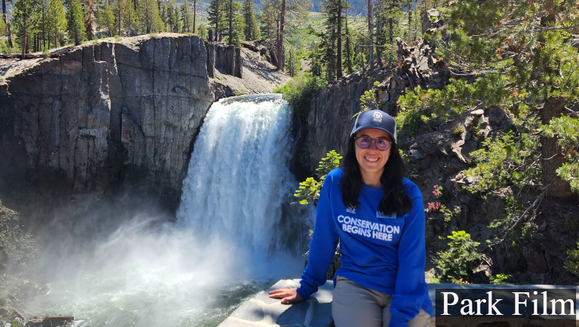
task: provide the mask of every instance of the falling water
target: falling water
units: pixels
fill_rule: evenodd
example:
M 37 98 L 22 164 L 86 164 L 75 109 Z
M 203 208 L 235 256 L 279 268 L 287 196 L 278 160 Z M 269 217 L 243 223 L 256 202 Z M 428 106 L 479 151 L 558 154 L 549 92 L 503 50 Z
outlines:
M 291 117 L 286 102 L 278 95 L 236 97 L 234 100 L 221 101 L 213 105 L 207 116 L 194 148 L 187 176 L 184 183 L 181 206 L 177 214 L 179 224 L 194 228 L 203 235 L 229 240 L 253 252 L 266 252 L 277 245 L 276 240 L 280 239 L 280 235 L 276 235 L 276 227 L 282 218 L 282 206 L 287 197 L 296 187 L 296 183 L 288 168 L 290 152 L 293 141 L 290 133 Z
M 293 141 L 290 134 L 291 116 L 287 104 L 277 94 L 239 97 L 219 101 L 210 108 L 196 142 L 183 188 L 182 202 L 177 214 L 177 224 L 160 224 L 148 215 L 135 217 L 89 250 L 78 250 L 72 245 L 66 245 L 66 251 L 54 251 L 46 246 L 43 256 L 58 272 L 43 295 L 38 297 L 30 306 L 30 313 L 38 315 L 69 314 L 84 320 L 78 325 L 91 327 L 112 326 L 130 327 L 135 326 L 163 327 L 216 326 L 242 302 L 281 278 L 295 278 L 299 274 L 304 261 L 294 251 L 305 245 L 302 237 L 307 231 L 306 219 L 295 214 L 295 207 L 288 204 L 297 184 L 288 168 Z M 67 252 L 66 256 L 50 254 Z

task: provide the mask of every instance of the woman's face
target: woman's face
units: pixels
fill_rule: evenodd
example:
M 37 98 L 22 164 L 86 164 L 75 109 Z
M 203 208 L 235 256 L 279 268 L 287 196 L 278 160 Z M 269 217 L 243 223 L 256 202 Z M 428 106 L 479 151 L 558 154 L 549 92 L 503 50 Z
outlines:
M 375 181 L 376 176 L 378 178 L 378 182 L 390 155 L 391 145 L 386 151 L 381 151 L 376 148 L 376 141 L 380 138 L 385 138 L 389 141 L 393 141 L 388 133 L 382 130 L 369 128 L 361 130 L 356 133 L 356 138 L 364 136 L 374 140 L 368 148 L 364 149 L 360 148 L 356 143 L 355 148 L 356 158 L 359 164 L 362 176 L 366 184 L 371 181 Z M 366 179 L 370 178 L 370 180 Z

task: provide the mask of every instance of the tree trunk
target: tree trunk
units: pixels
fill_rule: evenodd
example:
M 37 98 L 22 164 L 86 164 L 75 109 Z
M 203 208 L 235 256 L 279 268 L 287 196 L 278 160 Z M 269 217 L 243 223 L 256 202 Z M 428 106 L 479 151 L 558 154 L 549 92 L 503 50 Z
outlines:
M 26 58 L 25 57 L 25 55 L 27 44 L 27 32 L 25 28 L 23 32 L 22 49 L 22 59 Z M 24 23 L 23 25 L 25 25 Z
M 120 3 L 116 4 L 118 5 L 118 35 L 121 36 L 121 7 Z M 122 0 L 117 0 L 120 1 Z
M 341 24 L 342 12 L 342 0 L 338 0 L 338 8 L 337 12 L 338 16 L 337 37 L 337 45 L 336 68 L 336 78 L 339 78 L 338 79 L 343 76 L 342 67 L 342 28 Z
M 369 57 L 369 70 L 371 70 L 373 65 L 373 54 L 374 50 L 373 33 L 373 9 L 372 0 L 368 0 L 368 33 L 370 38 Z
M 569 183 L 566 182 L 560 179 L 556 172 L 557 169 L 562 166 L 563 158 L 556 138 L 550 138 L 541 136 L 542 158 L 543 158 L 542 165 L 542 184 L 545 186 L 550 185 L 546 195 L 559 198 L 565 198 L 572 195 Z M 543 124 L 547 125 L 553 118 L 560 117 L 564 111 L 567 100 L 563 98 L 548 98 L 545 103 L 541 113 L 542 123 Z
M 385 5 L 384 2 L 386 0 L 378 0 L 378 4 L 376 22 L 376 43 L 380 45 L 383 43 L 383 34 Z M 376 56 L 376 60 L 379 66 L 382 66 L 382 51 L 380 47 L 375 48 Z
M 196 33 L 196 4 L 197 0 L 193 0 L 193 31 L 191 32 Z
M 282 71 L 283 69 L 283 37 L 285 21 L 286 0 L 282 0 L 281 14 L 280 21 L 279 34 L 277 48 L 277 67 L 278 71 Z
M 8 45 L 12 48 L 13 46 L 12 39 L 11 35 L 10 24 L 7 17 L 7 11 L 6 0 L 2 0 L 3 16 L 4 23 L 5 23 L 8 35 Z
M 229 18 L 228 16 L 229 29 L 228 34 L 229 32 L 228 39 L 229 39 L 228 42 L 229 44 L 233 44 L 233 18 L 234 20 L 233 13 L 233 0 L 229 0 Z

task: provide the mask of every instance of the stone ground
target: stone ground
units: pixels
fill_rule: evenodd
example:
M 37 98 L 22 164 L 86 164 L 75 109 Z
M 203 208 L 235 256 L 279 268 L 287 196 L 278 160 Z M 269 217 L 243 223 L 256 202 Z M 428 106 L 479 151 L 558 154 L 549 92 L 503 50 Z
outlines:
M 225 85 L 231 89 L 233 95 L 237 95 L 263 93 L 272 93 L 274 89 L 284 84 L 292 78 L 285 73 L 277 71 L 275 66 L 260 57 L 259 53 L 254 52 L 242 46 L 241 53 L 243 60 L 243 66 L 242 79 L 228 74 L 222 74 L 217 68 L 215 71 L 215 77 L 212 81 L 219 84 Z
M 271 299 L 268 295 L 269 291 L 286 287 L 299 287 L 299 279 L 279 280 L 269 290 L 260 292 L 252 299 L 245 302 L 224 321 L 218 327 L 310 327 L 329 327 L 332 322 L 331 315 L 331 307 L 333 284 L 330 280 L 305 302 L 289 305 L 281 304 L 280 299 Z M 579 320 L 556 320 L 531 317 L 521 318 L 490 316 L 484 314 L 477 317 L 443 317 L 431 321 L 430 327 L 489 327 L 493 326 L 500 327 L 529 327 L 538 326 L 561 327 L 579 327 Z M 579 313 L 579 287 L 571 286 L 529 285 L 517 285 L 503 284 L 499 285 L 477 284 L 429 284 L 429 294 L 436 312 L 436 290 L 444 290 L 452 292 L 466 291 L 473 295 L 475 290 L 484 295 L 491 290 L 495 295 L 493 302 L 501 298 L 501 294 L 509 294 L 515 291 L 524 291 L 531 292 L 535 290 L 539 292 L 566 289 L 570 289 L 575 292 L 575 312 Z M 538 312 L 542 312 L 542 307 L 539 302 Z M 449 306 L 451 313 L 454 308 Z M 449 297 L 449 303 L 454 299 Z M 453 306 L 457 311 L 459 306 Z M 533 307 L 530 302 L 529 308 Z

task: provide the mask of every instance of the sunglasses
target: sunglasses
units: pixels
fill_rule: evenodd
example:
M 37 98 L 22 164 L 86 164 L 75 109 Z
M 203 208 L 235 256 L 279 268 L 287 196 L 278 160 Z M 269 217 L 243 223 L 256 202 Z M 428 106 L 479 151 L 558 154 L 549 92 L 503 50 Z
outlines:
M 389 149 L 391 145 L 392 142 L 385 138 L 381 138 L 375 139 L 365 136 L 361 136 L 359 137 L 355 137 L 355 142 L 358 147 L 362 149 L 366 149 L 370 147 L 373 141 L 375 143 L 375 147 L 380 151 L 385 151 Z

